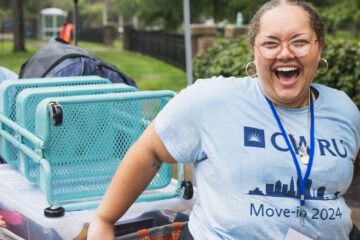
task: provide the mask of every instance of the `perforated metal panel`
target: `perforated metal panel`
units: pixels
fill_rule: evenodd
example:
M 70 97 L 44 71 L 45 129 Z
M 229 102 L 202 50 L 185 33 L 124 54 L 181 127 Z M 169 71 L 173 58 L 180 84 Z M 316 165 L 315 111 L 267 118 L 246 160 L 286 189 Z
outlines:
M 44 140 L 44 158 L 48 160 L 52 170 L 52 200 L 59 202 L 68 200 L 102 196 L 105 191 L 121 160 L 129 148 L 138 138 L 149 124 L 175 93 L 168 91 L 159 91 L 157 92 L 139 92 L 90 96 L 79 96 L 59 98 L 51 98 L 43 100 L 38 106 L 36 116 L 36 134 Z M 166 187 L 170 182 L 172 173 L 170 164 L 163 164 L 160 170 L 147 189 L 156 189 Z M 53 126 L 50 122 L 49 116 L 46 112 L 46 106 L 51 100 L 60 104 L 63 112 L 63 122 L 61 126 Z M 40 185 L 43 186 L 44 176 L 40 176 Z M 139 177 L 143 174 L 139 172 Z
M 58 97 L 79 95 L 102 94 L 110 93 L 133 92 L 138 90 L 133 87 L 119 83 L 117 84 L 94 85 L 80 86 L 72 86 L 54 87 L 31 89 L 24 89 L 17 97 L 16 109 L 17 113 L 16 114 L 18 123 L 31 132 L 35 134 L 35 117 L 37 105 L 44 99 L 48 97 Z M 35 182 L 38 174 L 38 169 L 36 163 L 29 157 L 20 155 L 19 159 L 20 163 L 19 165 L 21 171 L 30 181 Z M 24 138 L 24 143 L 32 149 L 34 149 L 33 144 L 28 140 Z
M 101 84 L 107 84 L 111 83 L 110 80 L 98 77 L 99 76 L 83 76 L 79 77 L 69 77 L 51 78 L 21 79 L 16 81 L 12 80 L 4 81 L 0 86 L 0 98 L 4 104 L 0 104 L 0 113 L 7 117 L 11 120 L 16 122 L 16 99 L 19 93 L 23 90 L 27 88 L 51 87 L 58 86 L 71 86 L 78 85 Z M 16 165 L 18 157 L 18 152 L 17 148 L 10 143 L 2 139 L 1 148 L 1 155 L 4 160 L 11 165 Z M 15 136 L 15 132 L 10 128 L 4 126 L 4 130 Z

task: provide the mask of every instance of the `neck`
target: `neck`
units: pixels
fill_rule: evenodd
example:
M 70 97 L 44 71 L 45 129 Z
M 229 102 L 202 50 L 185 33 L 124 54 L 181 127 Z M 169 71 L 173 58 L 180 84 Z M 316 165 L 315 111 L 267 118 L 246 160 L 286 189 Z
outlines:
M 292 102 L 284 102 L 278 101 L 274 99 L 267 95 L 266 96 L 272 103 L 278 106 L 284 107 L 287 108 L 295 108 L 293 109 L 300 108 L 304 108 L 310 105 L 310 95 L 309 97 L 310 91 L 310 87 L 309 89 L 306 93 L 299 97 L 296 101 Z M 313 99 L 314 102 L 316 100 L 314 94 L 310 94 Z

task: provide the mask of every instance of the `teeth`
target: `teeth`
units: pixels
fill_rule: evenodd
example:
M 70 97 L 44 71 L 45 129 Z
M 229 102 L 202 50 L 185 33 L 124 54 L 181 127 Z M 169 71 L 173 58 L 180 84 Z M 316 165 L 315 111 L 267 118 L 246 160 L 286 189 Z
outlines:
M 297 67 L 279 67 L 275 69 L 278 71 L 283 71 L 284 72 L 297 70 Z

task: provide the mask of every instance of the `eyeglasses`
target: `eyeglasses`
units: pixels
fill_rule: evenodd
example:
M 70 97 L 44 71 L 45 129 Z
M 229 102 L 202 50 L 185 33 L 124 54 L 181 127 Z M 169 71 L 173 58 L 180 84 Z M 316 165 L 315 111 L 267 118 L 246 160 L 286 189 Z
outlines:
M 295 56 L 298 57 L 302 57 L 308 54 L 311 48 L 312 44 L 313 43 L 319 41 L 317 40 L 311 40 L 310 36 L 306 34 L 304 34 L 300 36 L 290 40 L 291 41 L 278 41 L 274 39 L 270 38 L 266 38 L 260 39 L 260 41 L 255 46 L 259 49 L 261 54 L 266 58 L 269 59 L 273 59 L 277 57 L 281 53 L 283 49 L 283 45 L 286 44 L 287 49 Z

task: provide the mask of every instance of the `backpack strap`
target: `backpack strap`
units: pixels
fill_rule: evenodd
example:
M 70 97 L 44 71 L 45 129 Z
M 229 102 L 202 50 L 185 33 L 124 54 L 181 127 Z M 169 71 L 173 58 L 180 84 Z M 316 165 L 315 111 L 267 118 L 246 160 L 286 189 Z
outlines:
M 98 62 L 94 69 L 94 70 L 93 74 L 96 75 L 102 76 L 102 75 L 98 73 L 101 72 L 103 67 L 107 68 L 117 73 L 123 80 L 125 84 L 132 86 L 137 87 L 134 81 L 135 80 L 133 80 L 121 72 L 117 67 L 113 65 L 103 61 L 103 60 L 96 57 L 94 59 Z

